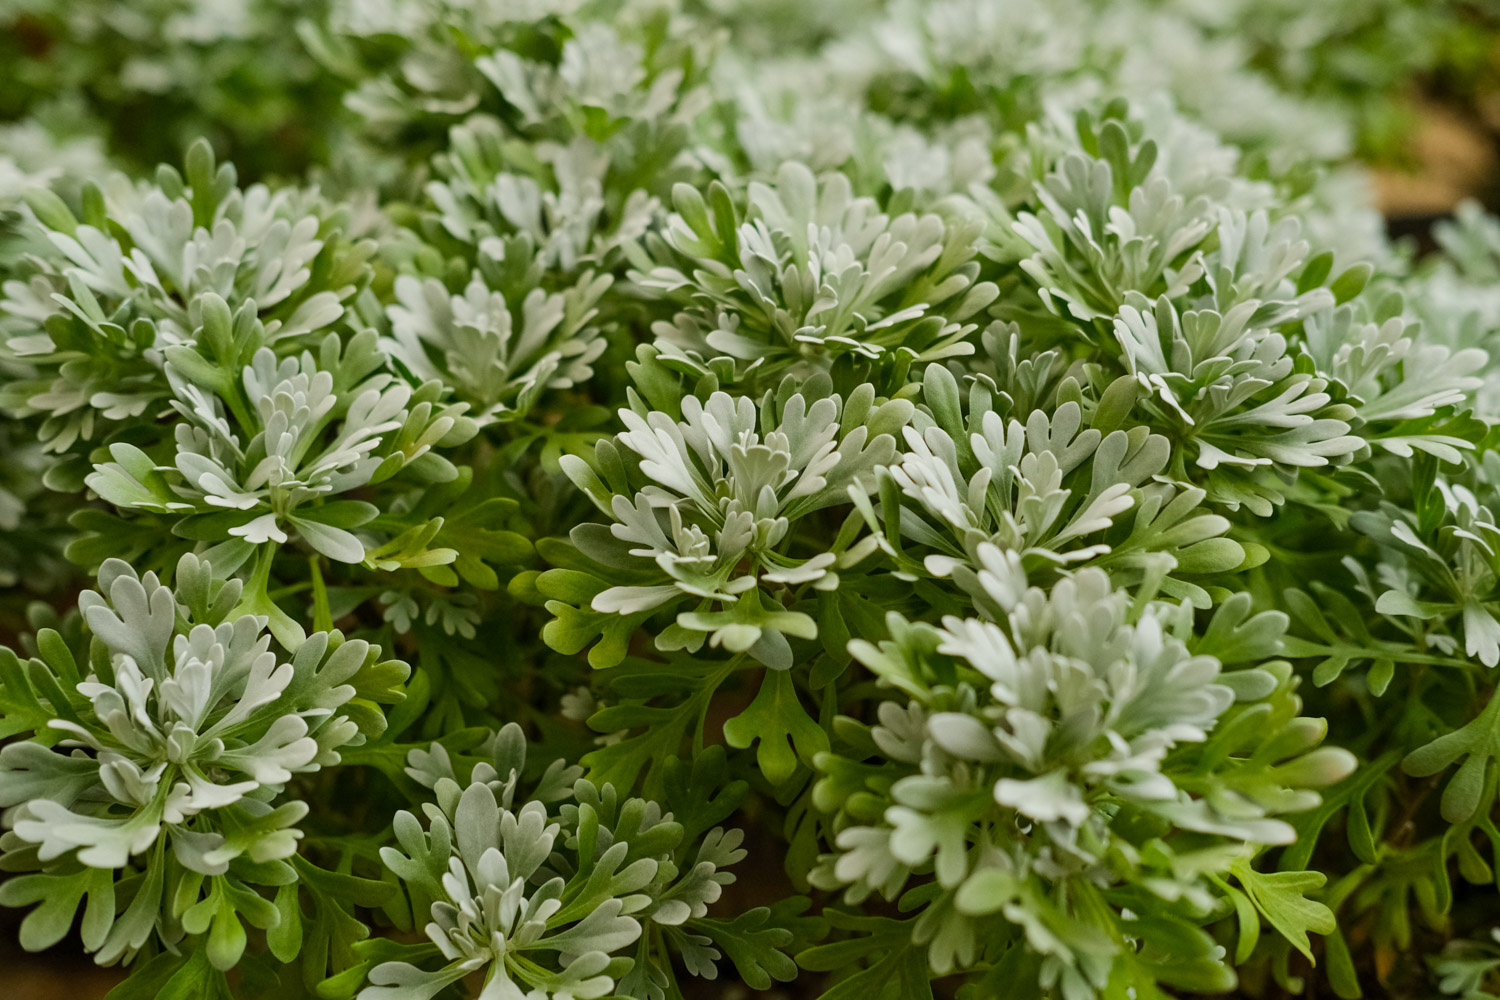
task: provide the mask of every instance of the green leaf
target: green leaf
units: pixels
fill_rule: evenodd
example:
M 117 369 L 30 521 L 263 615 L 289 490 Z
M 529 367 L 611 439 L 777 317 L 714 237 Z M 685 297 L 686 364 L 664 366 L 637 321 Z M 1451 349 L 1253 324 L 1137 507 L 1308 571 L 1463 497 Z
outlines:
M 1308 936 L 1309 932 L 1326 935 L 1335 932 L 1337 925 L 1333 912 L 1323 903 L 1305 898 L 1308 892 L 1321 888 L 1327 880 L 1322 873 L 1308 871 L 1263 873 L 1255 871 L 1246 860 L 1237 860 L 1230 865 L 1230 871 L 1243 887 L 1254 906 L 1277 931 L 1310 961 L 1315 962 Z
M 529 560 L 535 552 L 531 543 L 526 537 L 506 527 L 516 508 L 515 502 L 504 498 L 490 498 L 470 508 L 447 516 L 435 540 L 437 544 L 453 549 L 458 553 L 454 568 L 464 580 L 481 589 L 496 589 L 499 585 L 499 577 L 491 566 L 513 566 Z
M 663 798 L 671 804 L 674 817 L 684 828 L 684 841 L 694 842 L 712 827 L 726 820 L 741 804 L 749 789 L 748 783 L 742 780 L 729 780 L 727 757 L 723 746 L 707 746 L 688 761 L 674 757 L 664 762 L 662 776 Z
M 630 641 L 635 632 L 653 613 L 649 611 L 631 615 L 617 615 L 576 608 L 561 601 L 549 600 L 545 608 L 555 617 L 543 627 L 542 636 L 547 645 L 558 652 L 569 655 L 575 654 L 592 645 L 588 655 L 589 664 L 597 669 L 606 669 L 622 662 L 629 650 Z
M 339 528 L 350 529 L 367 524 L 379 514 L 379 508 L 373 504 L 362 501 L 348 500 L 336 500 L 317 505 L 311 505 L 298 508 L 297 515 L 299 519 Z
M 188 955 L 168 953 L 158 954 L 149 961 L 132 967 L 130 976 L 107 994 L 104 1000 L 234 1000 L 224 972 L 214 968 L 208 960 L 206 944 L 201 944 Z
M 730 746 L 745 749 L 758 742 L 756 762 L 767 779 L 775 788 L 783 785 L 795 773 L 799 760 L 810 768 L 816 754 L 829 749 L 828 733 L 804 710 L 790 671 L 767 669 L 763 676 L 761 687 L 754 701 L 738 715 L 724 724 L 725 737 Z
M 1464 823 L 1479 811 L 1483 798 L 1494 798 L 1493 783 L 1485 780 L 1492 764 L 1500 755 L 1500 693 L 1494 693 L 1483 711 L 1473 720 L 1458 730 L 1442 735 L 1408 753 L 1402 761 L 1402 769 L 1415 777 L 1426 777 L 1442 771 L 1461 758 L 1463 762 L 1444 790 L 1441 802 L 1442 816 L 1450 823 Z
M 1362 292 L 1373 274 L 1373 266 L 1364 262 L 1354 265 L 1344 271 L 1329 286 L 1337 304 L 1342 304 L 1351 300 Z
M 78 868 L 76 863 L 70 873 L 65 867 L 63 874 L 37 873 L 14 876 L 0 885 L 0 904 L 16 907 L 38 904 L 22 921 L 19 936 L 20 945 L 28 951 L 40 951 L 52 947 L 65 937 L 71 928 L 79 906 L 87 899 L 81 930 L 84 944 L 91 949 L 100 948 L 113 923 L 115 912 L 114 871 L 103 869 Z
M 393 884 L 325 870 L 298 855 L 291 859 L 300 881 L 278 891 L 276 905 L 283 922 L 268 935 L 268 944 L 274 943 L 273 953 L 286 962 L 285 954 L 300 954 L 303 983 L 310 992 L 326 978 L 358 964 L 357 945 L 369 938 L 370 930 L 352 911 L 356 907 L 375 909 L 389 902 L 397 890 Z
M 913 920 L 901 921 L 879 917 L 858 917 L 830 911 L 826 914 L 834 928 L 856 931 L 856 937 L 804 950 L 796 956 L 798 965 L 811 971 L 854 971 L 821 994 L 818 1000 L 931 1000 L 933 993 L 925 948 L 914 946 L 911 937 Z M 872 963 L 862 969 L 857 966 L 862 960 Z
M 1331 272 L 1334 259 L 1334 254 L 1330 251 L 1325 251 L 1309 259 L 1303 268 L 1297 282 L 1297 294 L 1302 295 L 1324 284 Z
M 734 964 L 742 981 L 753 990 L 769 990 L 775 981 L 790 982 L 797 977 L 797 964 L 785 950 L 800 938 L 821 936 L 822 922 L 816 919 L 797 916 L 810 905 L 806 898 L 796 897 L 778 902 L 775 908 L 759 907 L 740 913 L 731 920 L 705 918 L 688 921 L 687 926 L 711 939 Z M 792 928 L 798 924 L 799 933 Z
M 49 704 L 44 702 L 33 687 L 24 664 L 10 648 L 0 646 L 0 739 L 26 734 L 43 733 L 57 713 Z

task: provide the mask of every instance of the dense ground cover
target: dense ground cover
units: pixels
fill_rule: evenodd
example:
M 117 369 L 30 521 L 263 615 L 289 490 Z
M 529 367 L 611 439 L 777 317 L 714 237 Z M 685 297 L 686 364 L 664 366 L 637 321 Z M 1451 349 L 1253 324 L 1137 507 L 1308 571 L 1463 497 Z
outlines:
M 1500 988 L 1496 908 L 1500 734 L 1500 222 L 1472 203 L 1435 228 L 1435 254 L 1388 242 L 1363 163 L 1399 163 L 1414 124 L 1413 94 L 1480 109 L 1500 75 L 1500 26 L 1482 3 L 1103 0 L 788 3 L 13 0 L 0 7 L 0 608 L 10 648 L 0 649 L 0 902 L 25 913 L 11 933 L 27 951 L 74 947 L 128 974 L 111 997 L 663 998 L 775 989 L 810 998 L 1135 998 L 1193 994 L 1483 997 Z

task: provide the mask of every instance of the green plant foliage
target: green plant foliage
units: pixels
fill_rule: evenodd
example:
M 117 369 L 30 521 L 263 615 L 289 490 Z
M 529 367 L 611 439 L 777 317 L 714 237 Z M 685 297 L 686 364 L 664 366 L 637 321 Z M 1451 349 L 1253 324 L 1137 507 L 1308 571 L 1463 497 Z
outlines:
M 0 3 L 0 906 L 16 907 L 22 948 L 68 946 L 125 972 L 111 999 L 678 1000 L 748 989 L 830 1000 L 1148 1000 L 1186 995 L 1500 997 L 1494 896 L 1500 836 L 1500 222 L 1471 203 L 1440 226 L 1425 258 L 1385 240 L 1358 157 L 1395 159 L 1418 75 L 1464 94 L 1486 85 L 1500 22 L 1471 0 L 1049 0 L 1045 3 L 728 0 L 131 0 Z
M 56 630 L 37 634 L 38 655 L 24 663 L 10 650 L 2 652 L 7 729 L 22 724 L 37 735 L 0 749 L 0 804 L 8 808 L 8 831 L 0 844 L 7 870 L 27 872 L 4 883 L 4 900 L 11 905 L 41 904 L 23 921 L 22 942 L 29 948 L 48 947 L 66 934 L 85 895 L 84 946 L 105 963 L 132 958 L 149 945 L 173 947 L 189 935 L 206 935 L 205 955 L 216 970 L 234 967 L 246 947 L 245 923 L 268 931 L 277 924 L 276 908 L 252 886 L 280 886 L 297 878 L 290 864 L 309 803 L 283 795 L 293 776 L 339 763 L 339 749 L 380 734 L 386 724 L 381 705 L 396 702 L 410 669 L 401 661 L 379 661 L 380 648 L 334 633 L 316 632 L 287 655 L 271 649 L 264 617 L 238 613 L 240 581 L 217 582 L 210 566 L 189 553 L 176 565 L 174 590 L 114 559 L 98 570 L 99 591 L 85 591 L 78 604 L 93 641 L 77 654 Z

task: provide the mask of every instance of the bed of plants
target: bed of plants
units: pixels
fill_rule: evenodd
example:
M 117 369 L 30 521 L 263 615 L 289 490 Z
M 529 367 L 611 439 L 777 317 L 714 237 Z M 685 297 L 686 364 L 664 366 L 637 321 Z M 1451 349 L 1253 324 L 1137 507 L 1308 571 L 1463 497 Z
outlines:
M 73 948 L 129 972 L 110 998 L 661 1000 L 767 991 L 820 999 L 1500 996 L 1500 221 L 1470 203 L 1438 228 L 1434 255 L 1387 242 L 1360 159 L 1399 159 L 1418 83 L 1466 101 L 1500 76 L 1500 21 L 1478 0 L 1049 0 L 1045 3 L 695 0 L 0 0 L 0 638 L 0 897 L 23 949 Z

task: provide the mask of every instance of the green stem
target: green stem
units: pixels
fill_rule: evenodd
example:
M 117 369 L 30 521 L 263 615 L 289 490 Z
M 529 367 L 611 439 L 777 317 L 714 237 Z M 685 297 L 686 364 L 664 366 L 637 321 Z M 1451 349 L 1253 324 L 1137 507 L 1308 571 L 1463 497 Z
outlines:
M 736 654 L 717 671 L 707 679 L 701 688 L 693 696 L 693 701 L 698 703 L 696 707 L 696 721 L 693 744 L 695 757 L 704 751 L 703 735 L 706 724 L 706 718 L 713 696 L 731 674 L 742 668 L 746 654 Z

